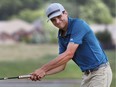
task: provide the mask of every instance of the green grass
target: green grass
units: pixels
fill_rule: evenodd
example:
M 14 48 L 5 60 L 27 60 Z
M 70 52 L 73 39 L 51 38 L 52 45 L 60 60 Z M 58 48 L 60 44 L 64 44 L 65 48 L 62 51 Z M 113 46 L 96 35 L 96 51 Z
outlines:
M 0 54 L 1 52 L 0 59 L 0 77 L 13 76 L 21 75 L 24 74 L 28 74 L 32 72 L 36 69 L 40 67 L 44 64 L 48 62 L 57 56 L 58 51 L 57 50 L 57 45 L 24 45 L 24 44 L 22 45 L 5 46 L 0 46 Z M 82 74 L 80 70 L 73 61 L 70 61 L 67 66 L 65 70 L 63 72 L 53 75 L 47 76 L 46 79 L 76 79 L 81 78 Z M 113 73 L 113 79 L 112 86 L 110 87 L 114 87 L 116 79 L 116 74 L 115 70 L 116 66 L 116 60 L 115 51 L 105 51 L 109 59 Z
M 116 85 L 116 51 L 114 51 L 108 50 L 110 51 L 106 51 L 107 57 L 108 55 L 109 60 L 112 70 L 113 74 L 113 78 L 112 82 L 111 87 L 115 87 Z
M 13 76 L 21 75 L 23 74 L 27 74 L 32 72 L 36 69 L 40 67 L 44 64 L 56 57 L 55 55 L 46 55 L 45 57 L 37 59 L 33 59 L 20 61 L 21 60 L 16 61 L 12 61 L 8 62 L 9 61 L 0 62 L 0 67 L 1 71 L 0 73 L 0 77 Z M 65 71 L 62 72 L 54 75 L 47 76 L 46 79 L 62 78 L 80 78 L 81 72 L 79 69 L 80 68 L 77 68 L 76 64 L 73 63 L 75 62 L 70 61 L 67 66 L 65 70 Z

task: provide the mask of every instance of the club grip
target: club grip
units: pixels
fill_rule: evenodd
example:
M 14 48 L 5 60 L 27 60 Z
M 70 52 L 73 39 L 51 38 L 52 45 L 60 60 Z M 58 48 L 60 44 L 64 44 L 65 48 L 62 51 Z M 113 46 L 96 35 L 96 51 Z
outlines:
M 29 78 L 32 76 L 30 75 L 22 75 L 18 77 L 20 78 L 18 79 L 22 79 Z

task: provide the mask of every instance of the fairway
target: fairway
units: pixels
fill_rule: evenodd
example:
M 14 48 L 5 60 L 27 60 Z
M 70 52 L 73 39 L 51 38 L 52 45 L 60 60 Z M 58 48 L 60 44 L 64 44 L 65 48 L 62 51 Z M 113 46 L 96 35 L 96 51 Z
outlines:
M 58 55 L 58 45 L 56 44 L 51 44 L 35 45 L 30 45 L 20 44 L 18 44 L 16 45 L 5 46 L 5 45 L 0 46 L 0 54 L 1 52 L 0 59 L 0 67 L 1 71 L 0 73 L 0 77 L 15 76 L 19 75 L 28 74 L 32 72 L 34 70 L 40 67 L 44 64 L 48 62 L 54 58 Z M 52 79 L 50 80 L 55 79 L 81 79 L 82 74 L 80 70 L 75 64 L 73 61 L 70 61 L 68 64 L 68 65 L 64 71 L 60 73 L 50 76 L 45 77 L 45 79 Z M 115 51 L 105 51 L 109 58 L 110 63 L 113 71 L 113 79 L 112 86 L 110 87 L 114 87 L 116 79 L 116 75 L 115 68 L 116 62 L 115 55 Z
M 32 59 L 36 59 L 41 58 L 46 55 L 57 55 L 58 51 L 58 46 L 54 44 L 46 44 L 48 45 L 44 44 L 38 45 L 34 45 L 30 44 L 32 45 L 18 44 L 14 44 L 16 45 L 0 45 L 0 61 L 8 61 L 21 60 Z

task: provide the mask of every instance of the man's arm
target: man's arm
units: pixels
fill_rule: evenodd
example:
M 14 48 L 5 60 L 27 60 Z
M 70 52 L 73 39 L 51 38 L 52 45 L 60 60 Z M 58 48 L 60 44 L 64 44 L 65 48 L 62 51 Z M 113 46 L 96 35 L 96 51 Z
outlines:
M 76 50 L 79 45 L 78 44 L 70 43 L 69 42 L 67 49 L 64 53 L 61 54 L 57 57 L 48 63 L 44 65 L 39 69 L 38 69 L 34 72 L 32 74 L 31 79 L 35 81 L 40 79 L 45 76 L 47 72 L 52 70 L 60 66 L 65 64 L 71 59 L 72 59 Z
M 66 65 L 65 63 L 64 65 L 62 65 L 51 70 L 47 72 L 46 71 L 46 75 L 50 75 L 55 74 L 64 70 Z
M 45 72 L 55 68 L 62 65 L 67 63 L 70 59 L 72 59 L 76 50 L 78 46 L 78 44 L 70 43 L 69 42 L 67 49 L 64 53 L 60 54 L 60 55 L 51 61 L 49 63 L 42 66 L 41 69 L 43 69 Z

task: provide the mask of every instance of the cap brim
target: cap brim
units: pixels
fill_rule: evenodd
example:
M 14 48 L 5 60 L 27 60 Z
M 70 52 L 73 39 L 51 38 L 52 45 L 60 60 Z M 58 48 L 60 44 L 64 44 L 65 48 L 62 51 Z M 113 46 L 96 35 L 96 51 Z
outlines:
M 57 12 L 53 14 L 48 18 L 47 22 L 53 18 L 62 14 L 62 12 L 60 11 L 58 12 Z

